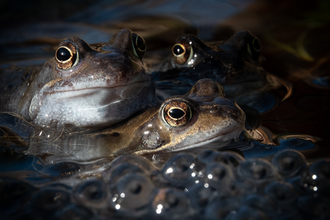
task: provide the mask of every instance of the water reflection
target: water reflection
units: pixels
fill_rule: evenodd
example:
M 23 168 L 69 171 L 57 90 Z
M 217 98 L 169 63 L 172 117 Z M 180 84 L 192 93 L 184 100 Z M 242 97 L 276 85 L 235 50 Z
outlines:
M 71 161 L 58 163 L 51 160 L 44 162 L 48 154 L 39 157 L 24 155 L 33 125 L 11 116 L 1 116 L 0 199 L 0 210 L 6 217 L 14 219 L 31 218 L 48 218 L 50 212 L 57 218 L 119 218 L 181 218 L 194 217 L 198 219 L 237 218 L 248 216 L 261 219 L 272 218 L 294 218 L 298 219 L 329 218 L 329 161 L 316 159 L 329 158 L 329 96 L 329 22 L 328 15 L 329 3 L 325 0 L 302 3 L 298 0 L 286 1 L 145 1 L 79 1 L 74 0 L 61 4 L 57 1 L 48 1 L 42 4 L 38 1 L 6 1 L 2 2 L 0 19 L 4 26 L 0 36 L 0 67 L 39 65 L 54 54 L 55 48 L 61 38 L 73 35 L 79 36 L 91 43 L 108 41 L 113 34 L 122 28 L 131 28 L 146 39 L 148 47 L 147 57 L 144 61 L 150 68 L 168 55 L 175 40 L 180 34 L 187 33 L 196 34 L 205 41 L 216 41 L 228 39 L 234 31 L 249 30 L 259 38 L 263 45 L 262 65 L 265 70 L 290 81 L 293 85 L 293 92 L 291 97 L 278 105 L 276 109 L 261 116 L 261 124 L 273 132 L 259 132 L 264 137 L 256 140 L 243 140 L 232 143 L 234 148 L 228 149 L 239 153 L 213 151 L 209 149 L 198 154 L 185 154 L 186 160 L 177 160 L 179 156 L 148 155 L 161 168 L 156 168 L 147 161 L 130 157 L 112 162 L 114 158 L 75 162 Z M 55 141 L 61 134 L 38 129 L 35 136 Z M 130 202 L 124 198 L 141 198 L 142 203 Z M 286 91 L 279 89 L 279 95 L 284 96 Z M 290 136 L 293 132 L 307 135 Z M 93 205 L 95 200 L 101 201 L 100 205 Z M 62 207 L 58 211 L 51 207 Z M 239 145 L 241 150 L 233 150 Z M 217 187 L 218 181 L 223 188 Z M 173 165 L 173 160 L 180 161 Z

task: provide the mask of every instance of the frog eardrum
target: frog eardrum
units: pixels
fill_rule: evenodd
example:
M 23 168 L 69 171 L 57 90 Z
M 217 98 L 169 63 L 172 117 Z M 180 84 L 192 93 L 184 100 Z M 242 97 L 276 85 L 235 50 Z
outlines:
M 164 121 L 165 123 L 172 127 L 180 127 L 186 125 L 190 120 L 192 116 L 192 112 L 190 107 L 189 104 L 182 101 L 175 100 L 171 100 L 171 102 L 167 103 L 165 103 L 163 108 L 161 108 L 161 113 L 162 117 L 161 117 Z
M 73 44 L 69 42 L 64 42 L 63 44 L 59 46 L 55 53 L 55 56 L 57 64 L 59 68 L 65 70 L 75 66 L 78 63 L 79 59 L 79 52 L 78 52 Z

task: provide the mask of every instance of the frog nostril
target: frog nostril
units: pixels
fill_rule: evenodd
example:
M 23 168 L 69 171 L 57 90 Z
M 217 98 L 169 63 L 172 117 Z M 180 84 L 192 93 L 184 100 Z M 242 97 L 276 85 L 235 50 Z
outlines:
M 213 114 L 218 112 L 220 108 L 219 106 L 216 106 L 210 109 L 210 114 Z

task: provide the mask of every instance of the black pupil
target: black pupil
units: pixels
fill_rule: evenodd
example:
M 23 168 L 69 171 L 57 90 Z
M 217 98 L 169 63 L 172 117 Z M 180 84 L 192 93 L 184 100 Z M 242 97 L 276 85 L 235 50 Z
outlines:
M 57 50 L 57 54 L 56 55 L 58 60 L 63 61 L 65 61 L 71 58 L 71 54 L 69 50 L 65 48 L 60 48 Z
M 169 112 L 169 115 L 173 118 L 178 119 L 184 116 L 185 112 L 180 109 L 175 108 L 173 110 L 172 108 Z
M 139 183 L 133 182 L 132 181 L 129 187 L 129 191 L 134 194 L 139 194 L 141 192 L 142 188 L 142 187 Z
M 184 53 L 184 48 L 183 50 L 182 46 L 179 45 L 175 45 L 173 49 L 173 52 L 175 55 L 179 55 Z
M 138 48 L 142 51 L 146 50 L 145 49 L 145 45 L 144 42 L 141 37 L 137 36 L 136 43 Z

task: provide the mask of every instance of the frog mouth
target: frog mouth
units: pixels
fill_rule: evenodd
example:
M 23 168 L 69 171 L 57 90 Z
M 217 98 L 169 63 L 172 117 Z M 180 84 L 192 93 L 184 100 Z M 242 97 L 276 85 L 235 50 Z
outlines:
M 138 155 L 143 154 L 157 153 L 162 151 L 175 152 L 194 149 L 199 147 L 216 148 L 221 148 L 226 146 L 234 139 L 238 138 L 241 133 L 244 129 L 243 126 L 242 126 L 238 124 L 238 125 L 234 127 L 228 132 L 209 139 L 194 143 L 195 144 L 190 144 L 186 145 L 178 146 L 177 145 L 168 147 L 166 145 L 156 149 L 150 150 L 141 150 L 134 153 Z
M 190 145 L 188 145 L 171 149 L 173 152 L 186 150 L 193 149 L 198 147 L 202 147 L 207 145 L 207 148 L 220 148 L 226 146 L 234 139 L 239 138 L 237 137 L 241 134 L 242 130 L 237 128 L 232 131 L 210 139 L 206 140 Z
M 29 109 L 29 115 L 34 120 L 38 117 L 41 122 L 39 123 L 47 123 L 51 120 L 50 115 L 56 120 L 63 121 L 65 116 L 65 123 L 73 124 L 79 126 L 93 126 L 99 124 L 111 124 L 124 119 L 144 106 L 151 102 L 152 87 L 149 81 L 143 81 L 139 82 L 135 82 L 127 85 L 108 87 L 95 87 L 76 89 L 63 89 L 63 88 L 55 90 L 50 87 L 44 87 L 41 92 L 32 98 Z
M 90 99 L 87 101 L 92 101 L 91 98 L 100 105 L 107 105 L 113 103 L 117 103 L 125 99 L 130 99 L 138 95 L 140 91 L 144 90 L 149 86 L 150 88 L 150 81 L 139 81 L 128 84 L 112 86 L 84 87 L 86 88 L 70 88 L 64 87 L 54 88 L 50 85 L 44 86 L 39 94 L 44 97 L 49 96 L 58 100 L 63 100 L 72 101 L 82 99 Z

